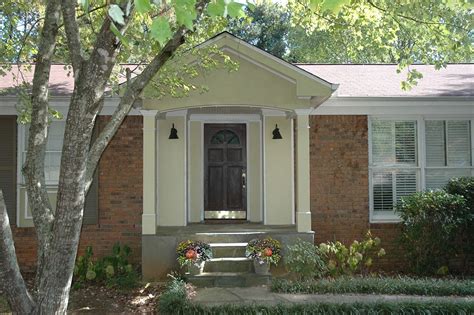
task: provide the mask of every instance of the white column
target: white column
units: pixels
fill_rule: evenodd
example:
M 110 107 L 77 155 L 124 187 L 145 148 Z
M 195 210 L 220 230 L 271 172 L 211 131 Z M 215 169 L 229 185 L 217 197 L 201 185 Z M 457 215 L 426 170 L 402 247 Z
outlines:
M 310 193 L 310 154 L 309 150 L 310 146 L 309 139 L 309 118 L 308 114 L 298 114 L 298 111 L 296 120 L 297 124 L 297 139 L 296 143 L 297 147 L 296 154 L 296 201 L 297 209 L 296 216 L 297 232 L 307 232 L 311 231 Z
M 142 235 L 152 235 L 156 234 L 156 227 L 157 223 L 156 218 L 156 193 L 157 189 L 156 184 L 156 118 L 157 110 L 141 110 L 143 117 L 143 203 L 142 226 Z

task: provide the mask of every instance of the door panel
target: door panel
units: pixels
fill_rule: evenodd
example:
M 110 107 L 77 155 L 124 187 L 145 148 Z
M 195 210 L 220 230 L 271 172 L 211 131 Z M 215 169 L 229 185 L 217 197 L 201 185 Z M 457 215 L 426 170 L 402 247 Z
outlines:
M 209 210 L 219 210 L 223 209 L 224 205 L 224 196 L 223 192 L 224 182 L 223 170 L 222 166 L 210 166 L 208 169 L 209 177 L 208 175 L 209 181 L 209 202 L 208 206 Z
M 246 217 L 246 147 L 246 124 L 204 124 L 204 163 L 205 171 L 204 188 L 205 218 L 220 219 L 245 219 Z

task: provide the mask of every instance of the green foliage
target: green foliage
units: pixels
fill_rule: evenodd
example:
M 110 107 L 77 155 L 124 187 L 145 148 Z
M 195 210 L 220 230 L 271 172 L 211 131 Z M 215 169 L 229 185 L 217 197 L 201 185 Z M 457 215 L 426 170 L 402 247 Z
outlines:
M 159 309 L 161 314 L 175 314 L 174 311 L 179 310 L 182 306 L 183 303 L 186 303 L 187 299 L 186 287 L 186 283 L 180 279 L 170 275 L 171 279 L 166 288 L 164 292 L 160 295 L 159 300 Z
M 385 255 L 385 251 L 383 248 L 379 248 L 381 242 L 378 237 L 373 238 L 371 232 L 368 231 L 364 239 L 361 241 L 354 240 L 352 244 L 348 247 L 340 242 L 338 241 L 325 243 L 321 243 L 319 246 L 320 252 L 324 254 L 329 273 L 333 276 L 337 276 L 351 274 L 358 272 L 362 272 L 367 273 L 373 263 L 374 256 L 381 257 Z
M 287 55 L 289 48 L 287 43 L 289 34 L 291 30 L 290 17 L 291 15 L 288 9 L 276 3 L 261 3 L 256 5 L 253 9 L 247 8 L 246 11 L 247 14 L 245 18 L 230 20 L 227 30 L 247 42 L 248 42 L 278 57 L 283 58 Z
M 188 241 L 183 241 L 179 243 L 176 249 L 178 263 L 179 263 L 181 267 L 185 266 L 189 266 L 193 264 L 198 264 L 201 262 L 209 260 L 212 258 L 212 251 L 209 244 L 200 241 L 196 241 L 186 240 Z
M 273 305 L 245 304 L 239 305 L 227 304 L 212 306 L 207 306 L 200 304 L 191 303 L 182 292 L 184 286 L 181 283 L 180 288 L 169 292 L 177 292 L 176 296 L 185 297 L 182 299 L 174 298 L 172 293 L 168 295 L 168 291 L 162 294 L 160 298 L 159 310 L 160 314 L 204 314 L 209 315 L 216 314 L 248 314 L 271 315 L 304 314 L 336 314 L 340 315 L 351 314 L 431 314 L 435 315 L 440 314 L 469 314 L 474 312 L 474 304 L 469 302 L 429 301 L 391 302 L 324 303 L 292 303 Z M 165 295 L 165 302 L 172 301 L 172 303 L 160 303 Z
M 463 196 L 466 202 L 466 207 L 468 207 L 472 215 L 474 215 L 474 177 L 462 177 L 458 178 L 454 178 L 449 181 L 445 188 L 448 193 L 455 195 L 459 195 Z
M 288 271 L 296 275 L 301 280 L 306 280 L 323 277 L 327 271 L 327 266 L 322 256 L 325 255 L 320 250 L 318 246 L 316 246 L 312 243 L 300 240 L 299 240 L 293 245 L 287 245 L 287 254 L 285 258 L 285 265 Z
M 132 288 L 137 286 L 139 278 L 138 274 L 134 267 L 129 263 L 128 258 L 130 256 L 131 250 L 127 245 L 122 246 L 118 243 L 115 243 L 112 250 L 112 255 L 104 257 L 96 262 L 92 260 L 93 253 L 91 245 L 87 247 L 84 256 L 78 256 L 74 270 L 74 281 L 76 286 L 80 285 L 87 282 L 92 282 L 105 283 L 108 287 L 125 288 Z
M 254 239 L 249 242 L 246 247 L 246 252 L 245 254 L 247 258 L 251 258 L 259 263 L 265 263 L 277 265 L 281 257 L 281 246 L 280 242 L 270 237 L 263 239 Z
M 403 197 L 396 207 L 396 211 L 400 216 L 401 220 L 402 232 L 400 241 L 404 249 L 411 267 L 412 271 L 418 274 L 433 274 L 437 273 L 441 274 L 446 272 L 449 260 L 456 251 L 456 247 L 454 244 L 457 235 L 461 229 L 471 218 L 463 197 L 459 195 L 452 195 L 443 190 L 434 191 L 420 192 L 407 197 Z
M 474 295 L 474 280 L 441 279 L 400 277 L 393 278 L 389 277 L 355 277 L 340 277 L 332 279 L 324 279 L 312 281 L 291 281 L 277 278 L 272 281 L 271 292 L 286 293 L 323 294 L 377 294 L 398 295 L 402 294 L 407 295 L 438 296 L 470 296 Z

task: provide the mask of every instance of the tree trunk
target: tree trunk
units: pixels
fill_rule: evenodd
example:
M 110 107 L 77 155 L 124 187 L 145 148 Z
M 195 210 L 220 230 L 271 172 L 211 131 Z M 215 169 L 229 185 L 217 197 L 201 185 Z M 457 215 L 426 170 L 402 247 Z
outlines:
M 6 207 L 2 191 L 0 189 L 0 280 L 1 278 L 0 286 L 6 294 L 11 309 L 14 313 L 21 314 L 27 314 L 31 313 L 34 307 L 34 303 L 26 287 L 18 266 L 13 239 Z

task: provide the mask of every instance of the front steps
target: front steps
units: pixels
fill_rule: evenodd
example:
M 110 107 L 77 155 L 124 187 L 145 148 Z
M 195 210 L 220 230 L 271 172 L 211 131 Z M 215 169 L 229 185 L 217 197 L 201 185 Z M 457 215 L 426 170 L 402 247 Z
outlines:
M 213 255 L 213 258 L 205 263 L 203 271 L 200 275 L 187 275 L 187 280 L 191 283 L 198 287 L 245 287 L 270 284 L 271 275 L 258 275 L 254 273 L 253 261 L 245 257 L 245 248 L 248 242 L 240 242 L 234 243 L 224 241 L 229 240 L 228 236 L 219 235 L 214 238 L 220 242 L 210 243 Z M 246 239 L 247 237 L 240 235 L 239 239 Z

